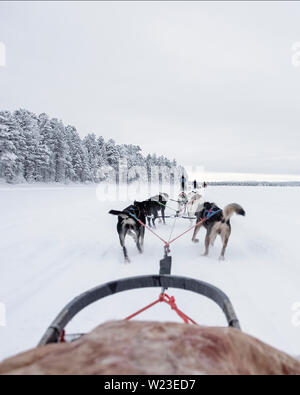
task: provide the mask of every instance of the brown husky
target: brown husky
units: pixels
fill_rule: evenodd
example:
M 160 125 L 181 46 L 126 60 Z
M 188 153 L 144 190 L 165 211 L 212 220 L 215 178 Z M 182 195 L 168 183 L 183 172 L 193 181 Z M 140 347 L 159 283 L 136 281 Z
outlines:
M 212 246 L 217 236 L 220 235 L 222 239 L 223 245 L 222 251 L 219 259 L 224 260 L 225 251 L 226 249 L 231 232 L 230 217 L 235 213 L 239 215 L 245 216 L 245 212 L 243 208 L 239 205 L 235 203 L 229 204 L 222 210 L 217 206 L 213 203 L 205 202 L 202 210 L 196 214 L 197 216 L 197 222 L 198 222 L 206 218 L 208 219 L 196 227 L 195 228 L 192 240 L 193 242 L 198 243 L 199 241 L 196 237 L 202 224 L 207 230 L 205 241 L 205 251 L 204 256 L 208 256 L 210 243 Z

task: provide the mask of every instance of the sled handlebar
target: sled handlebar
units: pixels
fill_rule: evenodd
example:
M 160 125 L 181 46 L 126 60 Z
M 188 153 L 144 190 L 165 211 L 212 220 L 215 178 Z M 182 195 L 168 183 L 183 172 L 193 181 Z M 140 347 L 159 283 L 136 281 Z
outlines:
M 62 310 L 49 327 L 40 341 L 39 346 L 58 342 L 65 327 L 76 315 L 86 307 L 101 299 L 124 291 L 142 288 L 149 288 L 153 287 L 160 288 L 174 288 L 187 290 L 199 294 L 208 298 L 215 302 L 222 310 L 226 318 L 229 327 L 241 329 L 240 324 L 230 300 L 226 294 L 218 288 L 208 283 L 198 280 L 186 277 L 169 275 L 145 275 L 141 276 L 131 277 L 109 282 L 94 288 L 80 295 L 74 299 Z

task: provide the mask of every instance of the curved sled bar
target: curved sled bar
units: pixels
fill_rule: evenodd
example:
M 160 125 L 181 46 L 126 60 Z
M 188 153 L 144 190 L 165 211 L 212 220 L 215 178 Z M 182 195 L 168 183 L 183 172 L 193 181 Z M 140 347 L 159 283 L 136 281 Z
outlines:
M 222 310 L 226 317 L 229 326 L 240 329 L 240 324 L 233 307 L 229 299 L 226 294 L 216 287 L 204 282 L 190 278 L 178 276 L 164 275 L 146 275 L 127 278 L 109 282 L 92 289 L 80 295 L 71 301 L 61 312 L 52 323 L 40 341 L 39 346 L 58 342 L 60 338 L 62 331 L 71 320 L 75 316 L 86 307 L 103 298 L 118 293 L 129 290 L 154 287 L 161 288 L 174 288 L 187 290 L 204 296 L 214 301 Z

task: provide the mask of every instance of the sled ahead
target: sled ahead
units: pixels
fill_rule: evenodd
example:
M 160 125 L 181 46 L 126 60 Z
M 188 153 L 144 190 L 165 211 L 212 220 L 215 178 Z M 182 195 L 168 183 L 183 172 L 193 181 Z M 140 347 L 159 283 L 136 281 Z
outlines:
M 165 290 L 169 288 L 182 289 L 204 296 L 215 302 L 222 310 L 227 320 L 228 326 L 240 329 L 240 324 L 230 300 L 224 292 L 212 285 L 202 281 L 186 277 L 162 274 L 156 275 L 148 275 L 132 277 L 109 282 L 92 289 L 80 295 L 73 300 L 65 307 L 48 328 L 38 345 L 44 345 L 52 343 L 57 343 L 61 341 L 66 325 L 81 311 L 86 307 L 106 297 L 125 291 L 143 288 L 149 288 L 153 287 Z M 162 261 L 160 274 L 164 271 L 166 261 Z

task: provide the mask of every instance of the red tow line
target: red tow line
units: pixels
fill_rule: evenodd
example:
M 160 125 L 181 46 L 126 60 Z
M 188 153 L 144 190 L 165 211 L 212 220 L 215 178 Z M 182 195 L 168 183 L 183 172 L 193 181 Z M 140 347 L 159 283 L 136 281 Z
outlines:
M 164 302 L 170 305 L 171 309 L 175 311 L 183 320 L 186 323 L 192 323 L 196 325 L 198 324 L 178 308 L 175 302 L 175 298 L 164 293 L 161 293 L 158 299 L 152 303 L 141 309 L 135 313 L 124 319 L 129 320 L 160 302 Z M 130 213 L 129 215 L 131 216 L 144 227 L 147 229 L 164 243 L 164 246 L 167 252 L 170 252 L 170 244 L 174 242 L 187 233 L 196 227 L 204 223 L 209 217 L 204 218 L 195 224 L 179 235 L 168 242 L 165 240 L 155 232 L 138 218 L 134 214 Z M 214 216 L 217 212 L 213 214 Z
M 170 252 L 170 244 L 172 243 L 190 231 L 196 227 L 203 224 L 208 218 L 209 217 L 206 217 L 198 222 L 194 225 L 189 228 L 185 231 L 170 241 L 169 242 L 165 240 L 155 232 L 138 218 L 133 214 L 130 214 L 134 219 L 158 238 L 164 243 L 164 247 Z
M 193 323 L 191 324 L 197 325 L 197 323 L 178 308 L 175 302 L 175 298 L 172 296 L 170 296 L 165 293 L 161 293 L 158 299 L 152 303 L 141 309 L 129 316 L 125 318 L 125 320 L 129 320 L 160 302 L 164 302 L 170 305 L 171 309 L 175 311 L 182 319 L 186 324 Z

